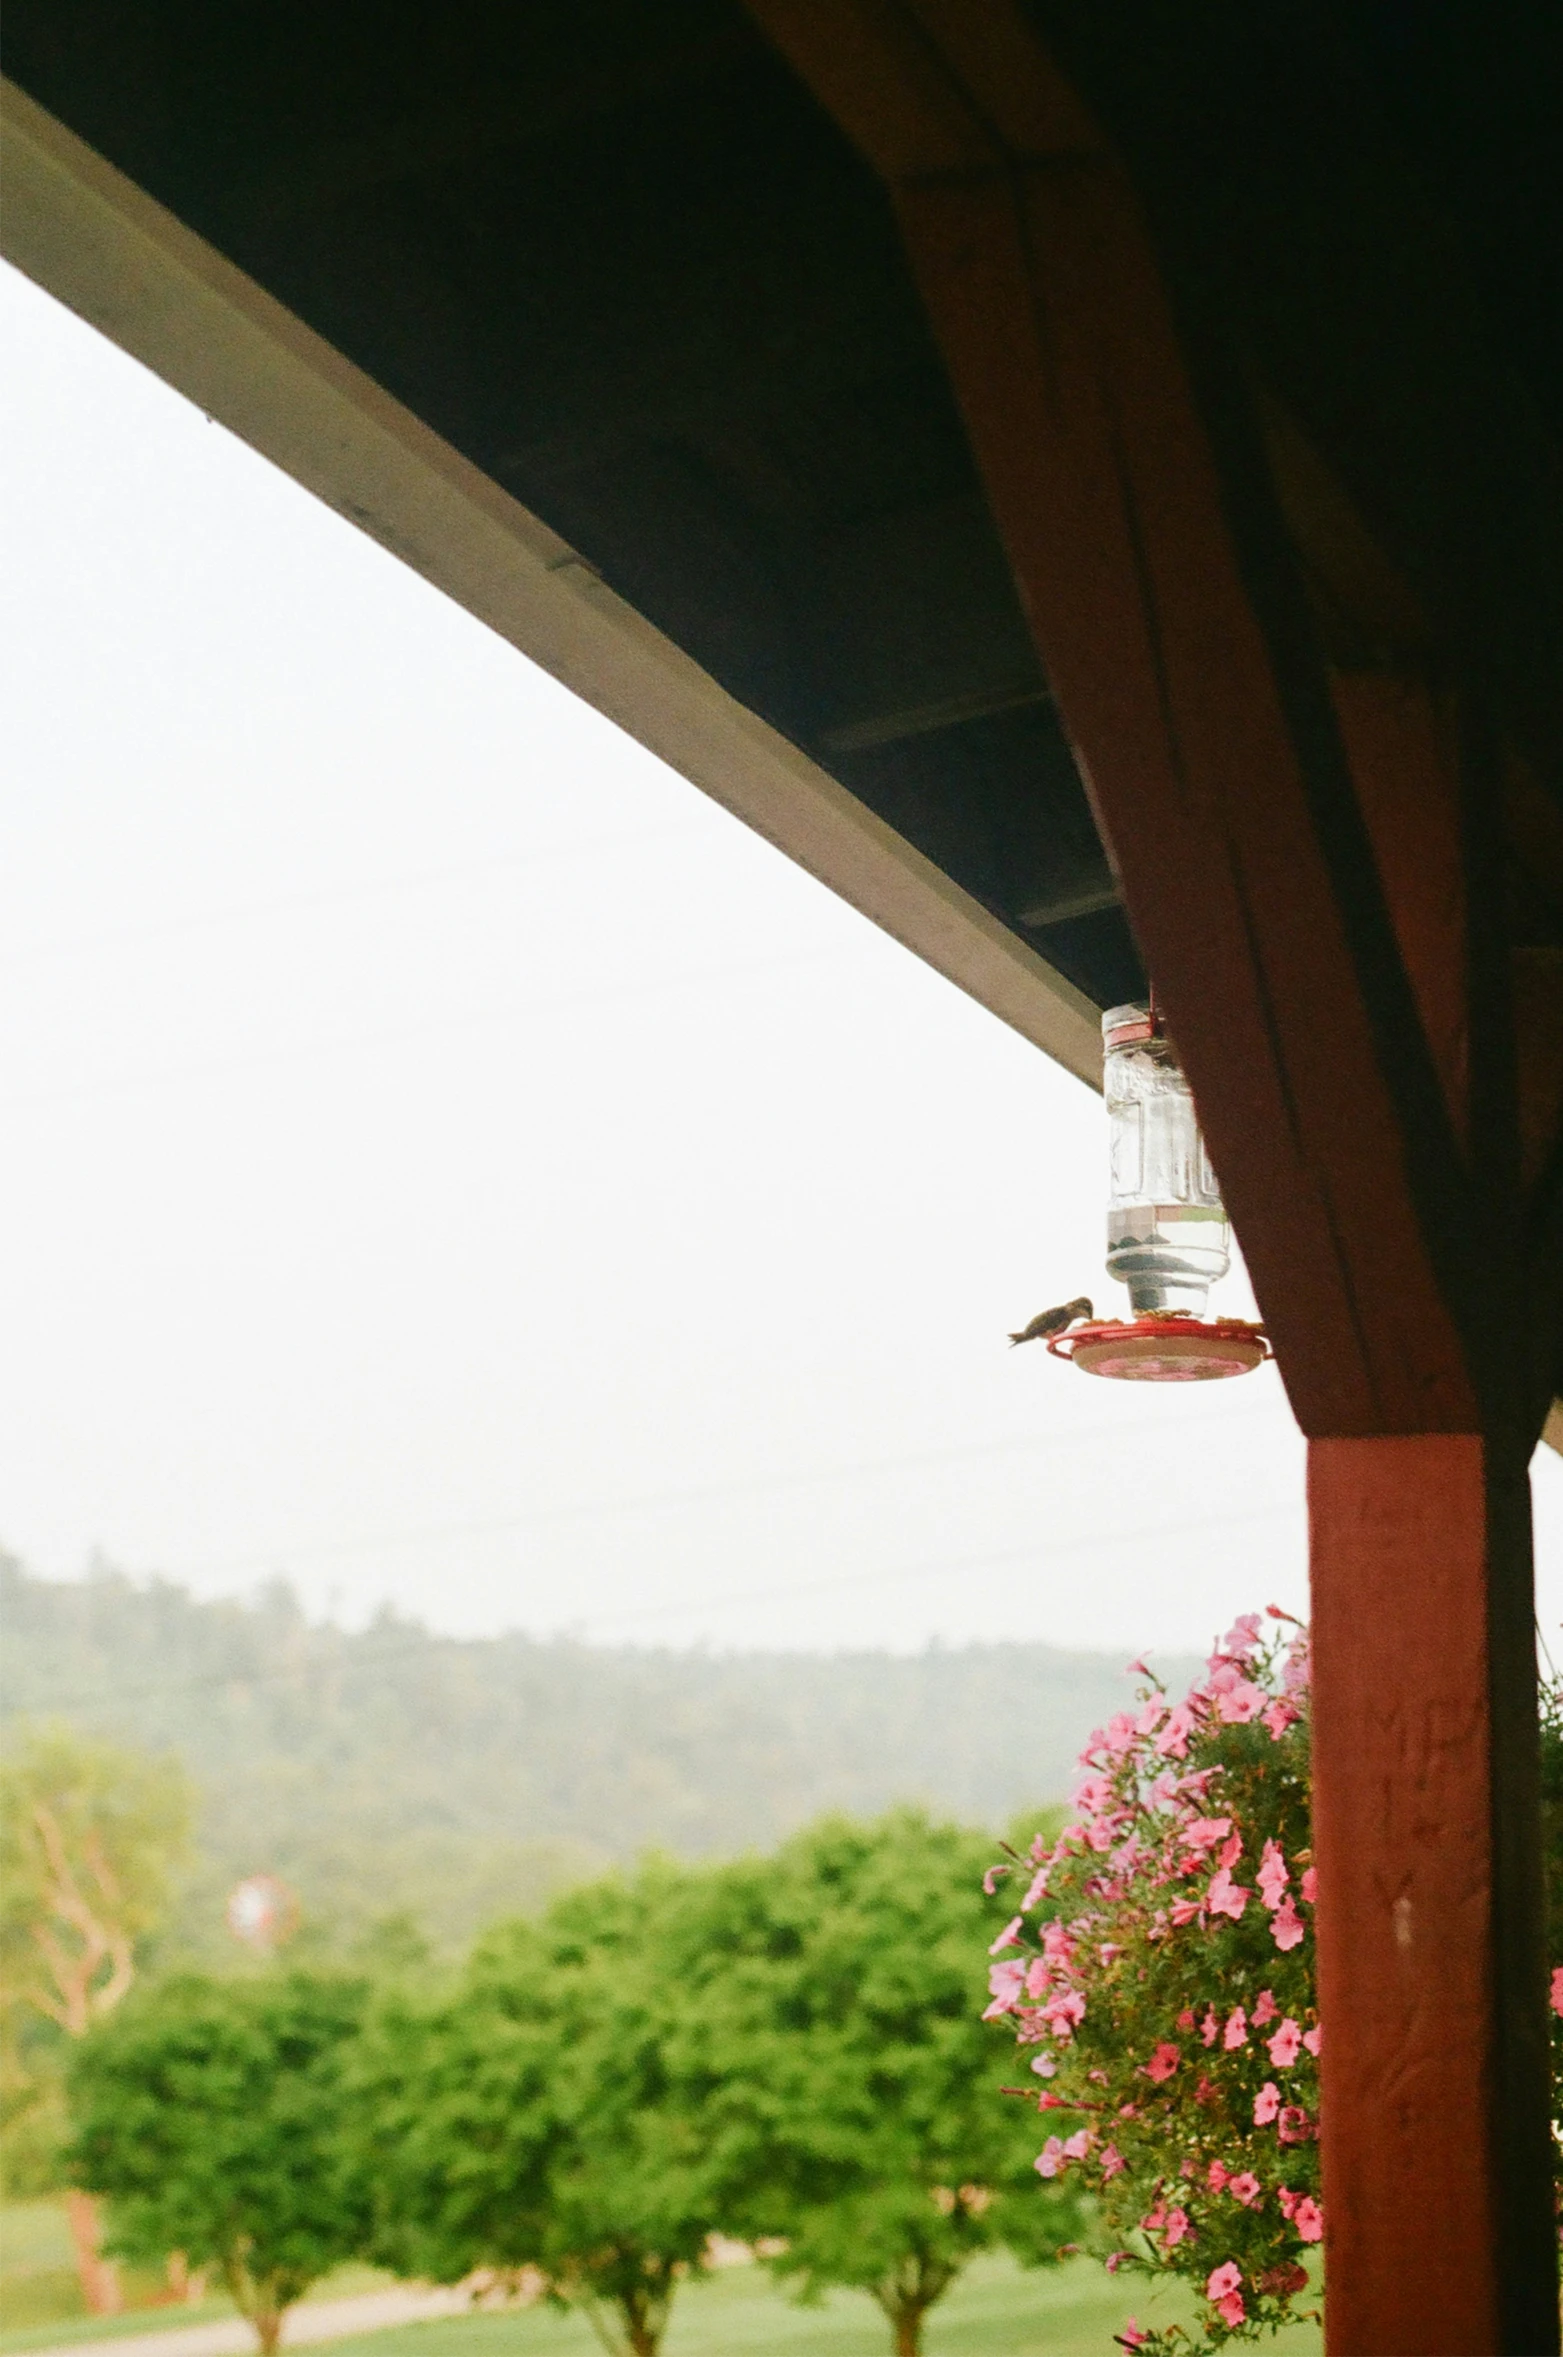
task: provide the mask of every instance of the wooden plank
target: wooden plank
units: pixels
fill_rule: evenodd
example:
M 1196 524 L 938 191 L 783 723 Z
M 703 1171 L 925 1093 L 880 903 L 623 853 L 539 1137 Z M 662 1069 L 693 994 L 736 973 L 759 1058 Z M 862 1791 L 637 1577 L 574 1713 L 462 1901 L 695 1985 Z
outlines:
M 1527 1510 L 1515 1511 L 1515 1484 L 1496 1499 L 1483 1440 L 1466 1435 L 1314 1441 L 1309 1458 L 1314 1689 L 1314 1836 L 1318 1875 L 1319 2004 L 1325 2030 L 1327 2132 L 1323 2151 L 1329 2348 L 1340 2357 L 1557 2349 L 1556 2259 L 1551 2201 Z
M 1100 1087 L 1100 1029 L 1097 1009 L 1016 935 L 617 597 L 574 551 L 370 380 L 12 85 L 0 85 L 7 174 L 0 247 L 27 275 L 570 688 L 1072 1073 Z
M 1127 192 L 1112 172 L 1091 165 L 1007 180 L 903 190 L 902 218 L 1059 705 L 1090 785 L 1142 946 L 1190 1072 L 1205 1129 L 1299 1420 L 1310 1433 L 1461 1428 L 1477 1421 L 1460 1335 L 1430 1260 L 1404 1129 L 1317 823 L 1316 795 L 1225 523 L 1223 497 Z
M 1416 1017 L 1320 671 L 1315 709 L 1302 718 L 1255 609 L 1219 476 L 1132 190 L 1103 140 L 1029 35 L 1029 73 L 1015 63 L 1016 11 L 1006 6 L 836 9 L 814 0 L 763 0 L 753 10 L 886 174 L 1047 672 L 1123 883 L 1131 917 L 1190 1073 L 1208 1141 L 1299 1421 L 1310 1434 L 1472 1429 L 1480 1421 L 1451 1295 L 1462 1271 L 1430 1254 L 1428 1220 L 1460 1187 L 1451 1134 L 1409 1131 L 1403 1081 L 1420 1056 L 1434 1072 Z M 903 128 L 908 105 L 922 106 L 940 35 L 950 44 L 941 123 L 967 109 L 963 168 L 932 171 Z M 924 36 L 915 91 L 897 80 L 909 23 Z M 1381 1005 L 1364 1001 L 1363 937 L 1376 954 Z M 1004 156 L 982 167 L 981 146 L 998 140 Z
M 998 165 L 920 174 L 860 70 L 845 92 L 833 78 L 831 26 L 853 13 L 863 36 L 885 13 L 757 3 L 756 11 L 886 174 L 1058 705 L 1089 781 L 1140 941 L 1176 1034 L 1294 1406 L 1310 1435 L 1316 1670 L 1315 1748 L 1330 2350 L 1341 2357 L 1558 2348 L 1557 2283 L 1551 2212 L 1527 1494 L 1518 1426 L 1499 1386 L 1477 1387 L 1471 1357 L 1493 1316 L 1470 1300 L 1470 1268 L 1487 1247 L 1476 1206 L 1499 1202 L 1488 1168 L 1478 1197 L 1455 1143 L 1472 1095 L 1468 803 L 1431 698 L 1391 681 L 1340 684 L 1333 702 L 1247 389 L 1234 369 L 1213 384 L 1208 349 L 1198 397 L 1133 191 L 1101 140 L 1049 144 L 1058 109 L 1025 103 L 1049 69 L 993 74 L 1018 13 L 1000 0 L 911 0 L 904 14 L 942 33 L 952 93 L 1006 150 Z M 1479 1436 L 1483 1413 L 1508 1434 L 1500 1449 Z M 1502 1095 L 1482 1065 L 1482 1113 Z M 1509 1282 L 1510 1237 L 1491 1263 Z M 897 73 L 884 45 L 878 86 Z
M 1454 1127 L 1461 1138 L 1468 1138 L 1471 1042 L 1467 984 L 1469 956 L 1460 776 L 1453 713 L 1440 710 L 1425 681 L 1402 672 L 1379 670 L 1334 676 L 1333 698 L 1397 939 Z

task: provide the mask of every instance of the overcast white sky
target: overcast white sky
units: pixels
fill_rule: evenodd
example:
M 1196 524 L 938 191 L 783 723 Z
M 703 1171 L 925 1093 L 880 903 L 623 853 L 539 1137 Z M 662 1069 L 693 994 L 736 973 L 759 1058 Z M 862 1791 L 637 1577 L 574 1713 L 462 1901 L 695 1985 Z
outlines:
M 1003 1336 L 1044 1303 L 1084 1290 L 1122 1305 L 1101 1271 L 1103 1122 L 1098 1100 L 499 641 L 19 277 L 0 278 L 5 373 L 5 846 L 0 888 L 0 1537 L 40 1573 L 77 1576 L 92 1551 L 217 1596 L 284 1573 L 314 1610 L 357 1622 L 385 1599 L 451 1632 L 572 1629 L 605 1640 L 818 1647 L 1017 1637 L 1113 1648 L 1200 1645 L 1244 1607 L 1303 1602 L 1302 1451 L 1273 1371 L 1189 1393 L 1094 1382 Z M 1563 1613 L 1563 1460 L 1537 1461 L 1544 1619 Z

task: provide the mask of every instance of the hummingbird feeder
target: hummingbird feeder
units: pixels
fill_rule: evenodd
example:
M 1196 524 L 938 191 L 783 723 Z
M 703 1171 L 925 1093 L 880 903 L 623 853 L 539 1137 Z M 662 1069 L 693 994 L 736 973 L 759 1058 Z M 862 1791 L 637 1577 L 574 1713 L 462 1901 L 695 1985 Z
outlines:
M 1128 1321 L 1087 1319 L 1047 1338 L 1049 1351 L 1100 1377 L 1183 1383 L 1248 1373 L 1272 1354 L 1262 1327 L 1247 1320 L 1206 1318 L 1209 1288 L 1229 1270 L 1229 1224 L 1197 1120 L 1191 1090 L 1153 1000 L 1109 1010 L 1104 1016 L 1104 1091 L 1109 1121 L 1110 1169 L 1106 1267 L 1110 1276 L 1127 1287 L 1133 1317 Z

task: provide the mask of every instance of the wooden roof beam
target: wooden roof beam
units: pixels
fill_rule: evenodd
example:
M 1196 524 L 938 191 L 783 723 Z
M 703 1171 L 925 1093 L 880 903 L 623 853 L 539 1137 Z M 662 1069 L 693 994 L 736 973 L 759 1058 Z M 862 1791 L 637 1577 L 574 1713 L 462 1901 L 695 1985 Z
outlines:
M 1492 748 L 1473 710 L 1453 733 L 1430 683 L 1413 675 L 1331 679 L 1241 356 L 1175 315 L 1129 176 L 1009 0 L 751 0 L 752 11 L 885 175 L 1047 672 L 1185 1064 L 1295 1409 L 1309 1437 L 1319 1975 L 1327 2017 L 1322 2115 L 1330 2351 L 1346 2354 L 1556 2350 L 1558 2318 L 1548 2119 L 1527 1459 L 1545 1405 L 1528 1353 L 1551 1339 L 1525 1280 L 1512 1010 Z

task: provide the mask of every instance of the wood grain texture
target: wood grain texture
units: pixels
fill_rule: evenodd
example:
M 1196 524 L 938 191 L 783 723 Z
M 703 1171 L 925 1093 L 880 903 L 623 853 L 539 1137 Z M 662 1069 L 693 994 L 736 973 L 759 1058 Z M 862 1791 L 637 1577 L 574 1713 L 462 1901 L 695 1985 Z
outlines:
M 915 267 L 935 321 L 1044 661 L 1118 868 L 1137 933 L 1193 1082 L 1201 1117 L 1299 1420 L 1309 1433 L 1468 1429 L 1477 1419 L 1461 1338 L 1428 1250 L 1415 1181 L 1424 1147 L 1408 1139 L 1319 828 L 1317 796 L 1226 523 L 1222 493 L 1128 188 L 1110 166 L 1091 160 L 975 182 L 905 187 L 898 199 Z
M 1514 1594 L 1528 1586 L 1527 1531 L 1495 1500 L 1483 1440 L 1466 1435 L 1315 1441 L 1309 1463 L 1314 1671 L 1314 1821 L 1323 2086 L 1328 2340 L 1333 2357 L 1557 2349 L 1558 2320 L 1546 2149 L 1545 2077 L 1526 2067 L 1545 2038 L 1534 1805 L 1495 1735 L 1494 1702 L 1524 1730 L 1527 1661 L 1513 1646 Z
M 1519 1425 L 1481 1362 L 1496 1316 L 1472 1271 L 1506 1272 L 1514 1237 L 1488 1237 L 1465 1140 L 1472 1119 L 1505 1118 L 1491 1060 L 1472 1079 L 1475 941 L 1489 947 L 1491 894 L 1473 924 L 1471 794 L 1443 712 L 1413 679 L 1330 679 L 1252 399 L 1203 326 L 1192 360 L 1131 185 L 1104 141 L 1067 116 L 1038 43 L 1028 72 L 997 68 L 1018 18 L 1003 0 L 956 9 L 931 0 L 839 10 L 761 0 L 755 11 L 885 174 L 1042 657 L 1186 1068 L 1310 1455 L 1316 1673 L 1314 1744 L 1331 2357 L 1557 2349 L 1559 2320 L 1550 2192 L 1528 1508 Z M 906 132 L 898 65 L 911 23 L 922 33 L 916 90 L 928 91 L 930 47 L 946 61 L 943 121 L 967 125 L 936 166 Z M 846 14 L 855 26 L 850 88 L 830 31 Z

